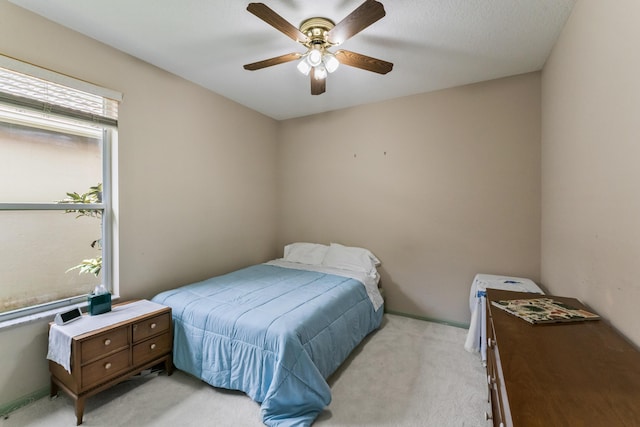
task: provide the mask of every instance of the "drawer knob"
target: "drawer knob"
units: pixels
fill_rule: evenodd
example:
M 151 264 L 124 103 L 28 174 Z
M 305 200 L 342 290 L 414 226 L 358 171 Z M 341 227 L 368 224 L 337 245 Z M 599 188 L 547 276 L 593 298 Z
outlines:
M 488 378 L 489 388 L 493 390 L 494 388 L 495 390 L 497 386 L 497 382 L 495 377 L 493 377 L 489 376 Z
M 489 339 L 488 337 L 487 344 L 489 348 L 493 348 L 495 344 L 495 340 L 494 340 L 490 338 Z
M 155 324 L 157 323 L 152 323 L 150 326 L 151 329 L 155 329 L 157 325 Z
M 107 362 L 104 366 L 105 369 L 107 370 L 111 368 L 112 364 L 109 362 Z
M 154 343 L 150 345 L 150 349 L 153 350 L 155 350 L 156 346 L 156 344 Z
M 109 339 L 105 339 L 104 344 L 106 346 L 110 345 L 111 344 L 111 340 Z

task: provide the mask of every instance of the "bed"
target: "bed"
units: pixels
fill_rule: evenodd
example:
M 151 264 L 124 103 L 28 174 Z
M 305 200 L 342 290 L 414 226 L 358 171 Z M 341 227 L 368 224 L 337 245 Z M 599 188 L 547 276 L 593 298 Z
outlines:
M 379 276 L 377 270 L 378 260 L 369 250 L 333 244 L 296 243 L 285 246 L 285 257 L 157 294 L 152 301 L 172 307 L 174 326 L 174 365 L 213 386 L 242 391 L 261 405 L 262 422 L 269 426 L 309 426 L 331 400 L 331 392 L 326 380 L 342 363 L 363 338 L 380 326 L 383 313 L 383 302 L 377 287 Z

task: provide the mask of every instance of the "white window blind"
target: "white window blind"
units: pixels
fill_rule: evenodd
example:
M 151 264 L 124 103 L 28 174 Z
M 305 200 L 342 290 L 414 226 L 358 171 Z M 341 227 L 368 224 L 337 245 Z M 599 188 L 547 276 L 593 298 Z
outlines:
M 102 125 L 117 127 L 118 105 L 122 98 L 122 94 L 88 83 L 84 82 L 0 55 L 0 102 L 18 107 L 40 112 L 50 115 L 58 115 L 77 120 L 86 121 Z

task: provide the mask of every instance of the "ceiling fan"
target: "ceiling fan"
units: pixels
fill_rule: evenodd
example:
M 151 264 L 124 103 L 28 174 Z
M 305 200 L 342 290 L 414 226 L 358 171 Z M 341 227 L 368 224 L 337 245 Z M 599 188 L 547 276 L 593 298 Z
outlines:
M 367 0 L 336 25 L 329 19 L 321 17 L 314 17 L 307 19 L 297 28 L 291 24 L 263 3 L 250 3 L 247 8 L 248 11 L 307 48 L 305 53 L 291 53 L 244 65 L 244 69 L 253 71 L 291 61 L 300 60 L 297 67 L 304 75 L 310 75 L 312 95 L 319 95 L 325 92 L 327 74 L 335 71 L 338 66 L 342 64 L 381 74 L 386 74 L 392 70 L 394 64 L 385 61 L 342 49 L 332 53 L 329 49 L 342 43 L 386 15 L 383 5 L 379 2 L 374 0 Z

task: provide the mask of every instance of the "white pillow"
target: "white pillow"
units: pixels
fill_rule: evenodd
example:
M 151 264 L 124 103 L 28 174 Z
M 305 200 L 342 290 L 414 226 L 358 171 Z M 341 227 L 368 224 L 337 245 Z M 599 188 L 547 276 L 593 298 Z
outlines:
M 314 265 L 321 265 L 329 246 L 321 244 L 311 243 L 299 242 L 297 243 L 292 243 L 285 246 L 284 251 L 284 261 Z
M 376 266 L 380 265 L 380 261 L 367 249 L 356 247 L 349 247 L 334 243 L 331 243 L 322 263 L 324 266 L 347 270 L 363 272 L 372 275 L 376 275 Z

